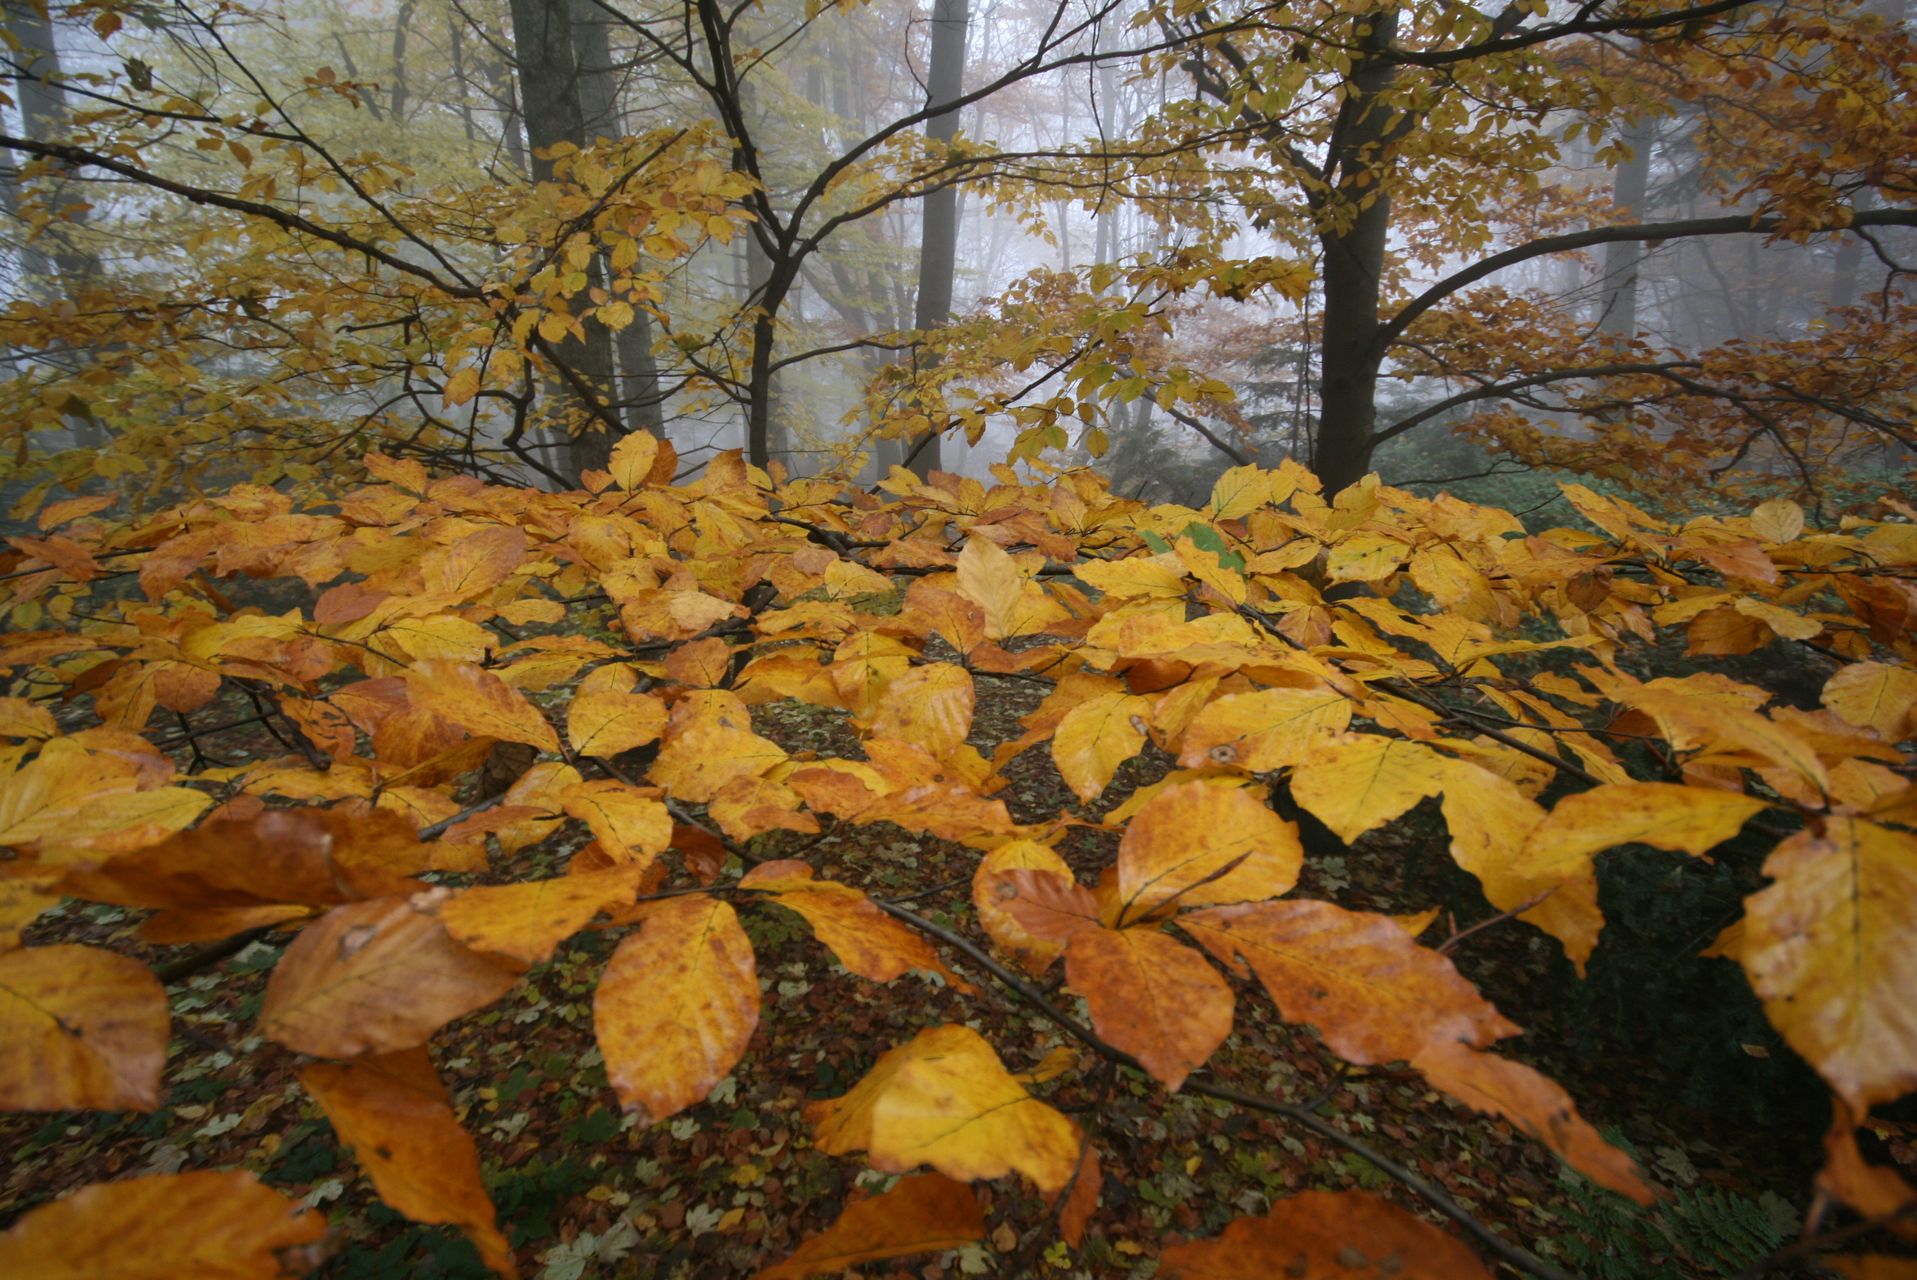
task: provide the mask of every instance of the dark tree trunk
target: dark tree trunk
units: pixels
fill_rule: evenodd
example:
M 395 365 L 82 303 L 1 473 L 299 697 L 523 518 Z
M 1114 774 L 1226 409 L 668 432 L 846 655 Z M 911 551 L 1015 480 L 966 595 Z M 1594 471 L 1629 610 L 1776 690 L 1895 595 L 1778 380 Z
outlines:
M 1635 337 L 1638 329 L 1639 273 L 1645 246 L 1637 241 L 1616 241 L 1605 247 L 1599 331 L 1615 340 L 1627 342 Z M 1619 164 L 1614 176 L 1614 204 L 1623 223 L 1632 224 L 1643 222 L 1653 140 L 1652 128 L 1648 120 L 1634 120 L 1627 126 L 1622 139 L 1632 152 L 1629 159 Z
M 942 326 L 949 321 L 952 307 L 958 223 L 958 187 L 949 184 L 925 197 L 914 327 L 923 332 Z M 927 106 L 934 107 L 956 100 L 962 93 L 965 46 L 969 16 L 967 0 L 934 0 Z M 941 465 L 940 436 L 936 427 L 913 445 L 911 470 L 923 479 Z M 950 110 L 928 120 L 924 131 L 929 142 L 949 144 L 958 132 L 959 112 Z
M 1394 113 L 1378 99 L 1393 86 L 1392 65 L 1373 56 L 1390 48 L 1398 22 L 1395 9 L 1373 16 L 1360 41 L 1361 54 L 1350 80 L 1335 161 L 1337 184 L 1328 207 L 1334 217 L 1353 205 L 1358 211 L 1345 228 L 1321 233 L 1325 302 L 1320 341 L 1321 369 L 1320 415 L 1311 467 L 1332 494 L 1363 478 L 1369 468 L 1374 443 L 1377 381 L 1383 357 L 1379 303 L 1391 216 L 1390 196 L 1383 190 L 1388 136 Z

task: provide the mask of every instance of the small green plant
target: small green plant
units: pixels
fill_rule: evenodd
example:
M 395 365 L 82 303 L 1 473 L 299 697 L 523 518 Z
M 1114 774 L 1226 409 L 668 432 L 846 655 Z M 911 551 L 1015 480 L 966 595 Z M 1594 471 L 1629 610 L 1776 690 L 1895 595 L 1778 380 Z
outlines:
M 1568 1171 L 1560 1179 L 1568 1198 L 1561 1215 L 1572 1231 L 1558 1242 L 1563 1257 L 1580 1273 L 1602 1280 L 1651 1280 L 1674 1275 L 1732 1277 L 1741 1273 L 1783 1245 L 1794 1225 L 1795 1211 L 1771 1192 L 1755 1199 L 1708 1184 L 1687 1188 L 1647 1210 Z M 1607 1130 L 1607 1138 L 1629 1152 L 1633 1149 L 1622 1136 Z

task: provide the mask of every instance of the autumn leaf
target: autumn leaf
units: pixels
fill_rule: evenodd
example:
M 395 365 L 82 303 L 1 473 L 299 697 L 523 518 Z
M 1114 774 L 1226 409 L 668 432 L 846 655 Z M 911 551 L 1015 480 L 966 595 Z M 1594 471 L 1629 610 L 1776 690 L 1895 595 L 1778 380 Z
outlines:
M 422 1048 L 339 1064 L 316 1063 L 300 1068 L 299 1080 L 324 1111 L 343 1145 L 349 1147 L 385 1203 L 414 1222 L 457 1225 L 472 1241 L 486 1265 L 497 1274 L 512 1277 L 518 1275 L 511 1248 L 495 1226 L 495 1210 L 483 1187 L 477 1145 L 457 1120 L 427 1052 Z
M 874 735 L 914 743 L 935 756 L 945 756 L 963 743 L 971 730 L 976 697 L 971 675 L 961 667 L 947 663 L 932 663 L 915 667 L 892 680 L 881 695 L 870 727 Z
M 1038 585 L 1027 580 L 1009 555 L 984 537 L 971 536 L 956 561 L 959 593 L 981 607 L 984 613 L 986 638 L 996 641 L 1033 634 L 1065 616 L 1064 612 Z
M 408 696 L 415 705 L 477 735 L 509 741 L 522 742 L 541 750 L 558 752 L 558 738 L 539 710 L 497 676 L 470 663 L 424 658 L 413 664 L 407 674 Z
M 612 779 L 580 783 L 565 795 L 564 812 L 586 823 L 599 843 L 614 859 L 643 867 L 667 848 L 672 838 L 673 819 L 655 789 L 642 789 Z
M 986 883 L 986 893 L 995 906 L 1015 920 L 1022 934 L 1050 947 L 1064 946 L 1081 931 L 1102 928 L 1099 899 L 1092 891 L 1077 884 L 1069 869 L 1060 872 L 1042 867 L 997 870 Z
M 665 728 L 667 719 L 664 705 L 653 695 L 621 692 L 597 691 L 580 693 L 569 703 L 567 715 L 568 741 L 577 754 L 601 758 L 610 758 L 657 739 Z
M 529 965 L 549 959 L 557 945 L 581 929 L 604 909 L 631 902 L 646 868 L 629 864 L 601 870 L 521 883 L 475 887 L 456 891 L 438 907 L 437 917 L 453 939 L 472 950 L 496 954 Z
M 1885 742 L 1898 742 L 1913 734 L 1913 711 L 1917 709 L 1917 672 L 1907 667 L 1871 662 L 1856 662 L 1841 668 L 1823 686 L 1822 703 L 1850 724 L 1873 729 Z
M 1347 1060 L 1362 1065 L 1412 1059 L 1425 1045 L 1438 1040 L 1484 1045 L 1518 1032 L 1442 954 L 1420 945 L 1389 916 L 1347 910 L 1327 902 L 1303 899 L 1212 908 L 1179 916 L 1179 925 L 1229 967 L 1248 963 L 1287 1021 L 1313 1024 L 1328 1047 Z
M 1063 943 L 1036 936 L 1001 901 L 999 881 L 1002 873 L 1024 868 L 1051 873 L 1069 883 L 1074 876 L 1068 864 L 1049 846 L 1030 840 L 1013 840 L 988 852 L 975 870 L 972 881 L 972 898 L 981 926 L 997 945 L 1012 953 L 1022 968 L 1031 973 L 1040 973 L 1062 952 Z
M 1341 733 L 1350 725 L 1352 703 L 1342 695 L 1328 689 L 1275 688 L 1218 697 L 1197 713 L 1183 734 L 1179 763 L 1187 768 L 1215 764 L 1257 773 L 1304 763 L 1324 737 Z
M 1319 742 L 1291 776 L 1291 792 L 1294 799 L 1347 843 L 1405 813 L 1422 799 L 1437 795 L 1442 788 L 1445 760 L 1434 751 L 1416 742 L 1361 733 L 1341 735 Z
M 1151 711 L 1150 699 L 1115 691 L 1094 696 L 1070 708 L 1056 727 L 1050 751 L 1061 776 L 1082 801 L 1092 801 L 1103 791 L 1120 765 L 1137 754 L 1143 747 Z
M 1068 1182 L 1078 1162 L 1079 1137 L 1070 1120 L 1033 1097 L 1006 1071 L 988 1042 L 966 1026 L 948 1025 L 929 1029 L 886 1053 L 851 1091 L 840 1098 L 808 1105 L 806 1112 L 820 1150 L 837 1155 L 865 1149 L 873 1166 L 889 1172 L 906 1172 L 923 1164 L 960 1181 L 976 1181 L 1021 1172 L 1043 1191 L 1056 1192 Z
M 1125 920 L 1136 921 L 1175 903 L 1179 908 L 1272 898 L 1292 889 L 1302 866 L 1303 851 L 1295 824 L 1278 817 L 1252 793 L 1238 789 L 1215 788 L 1195 780 L 1167 788 L 1155 795 L 1129 822 L 1118 850 L 1118 893 Z
M 1201 1067 L 1232 1031 L 1234 1004 L 1231 989 L 1200 955 L 1153 928 L 1107 929 L 1094 926 L 1077 931 L 1066 949 L 1066 984 L 1086 999 L 1095 1032 L 1108 1043 L 1132 1055 L 1170 1092 L 1177 1092 L 1190 1072 Z
M 169 1039 L 170 1015 L 164 989 L 149 968 L 136 960 L 94 947 L 64 944 L 20 949 L 0 954 L 0 1109 L 46 1111 L 74 1109 L 155 1111 L 161 1100 L 161 1079 Z
M 759 989 L 752 947 L 730 905 L 715 898 L 692 896 L 663 902 L 647 914 L 639 933 L 624 938 L 607 964 L 593 1002 L 594 1029 L 612 1087 L 622 1104 L 656 1123 L 703 1100 L 742 1058 L 759 1018 Z
M 284 1194 L 262 1185 L 252 1173 L 196 1171 L 97 1183 L 27 1213 L 0 1240 L 0 1273 L 14 1280 L 179 1280 L 182 1276 L 216 1280 L 275 1280 L 286 1275 L 281 1256 L 318 1241 L 326 1229 L 324 1215 L 303 1210 Z
M 520 971 L 506 959 L 484 956 L 454 941 L 434 912 L 452 893 L 442 889 L 401 897 L 375 899 L 337 907 L 301 931 L 278 962 L 266 984 L 259 1025 L 267 1038 L 312 1056 L 341 1058 L 406 1049 L 423 1044 L 441 1025 L 498 999 L 516 984 Z
M 1917 980 L 1917 837 L 1853 817 L 1832 817 L 1779 843 L 1762 868 L 1773 884 L 1745 899 L 1745 925 L 1739 958 L 1773 1025 L 1849 1104 L 1860 1111 L 1917 1089 L 1917 1021 L 1910 998 Z
M 1648 1207 L 1656 1196 L 1628 1155 L 1607 1143 L 1577 1112 L 1571 1098 L 1559 1085 L 1524 1064 L 1475 1049 L 1457 1041 L 1433 1040 L 1411 1062 L 1437 1088 L 1478 1111 L 1499 1115 L 1556 1153 L 1568 1165 L 1598 1184 Z
M 937 973 L 951 985 L 966 992 L 975 989 L 945 966 L 925 940 L 874 905 L 864 892 L 835 881 L 812 879 L 812 868 L 802 862 L 786 861 L 757 865 L 739 881 L 740 887 L 768 892 L 778 904 L 797 912 L 848 971 L 877 982 L 888 982 L 910 970 Z
M 836 1274 L 862 1263 L 906 1255 L 955 1249 L 985 1238 L 985 1219 L 971 1187 L 935 1172 L 901 1178 L 891 1189 L 848 1206 L 828 1230 L 805 1241 L 787 1260 L 758 1272 L 756 1280 L 798 1280 L 815 1275 Z
M 1278 1276 L 1295 1276 L 1303 1280 L 1489 1280 L 1490 1273 L 1464 1244 L 1376 1195 L 1361 1191 L 1309 1191 L 1279 1199 L 1263 1217 L 1235 1219 L 1217 1239 L 1170 1245 L 1164 1250 L 1158 1274 L 1165 1280 L 1271 1280 Z

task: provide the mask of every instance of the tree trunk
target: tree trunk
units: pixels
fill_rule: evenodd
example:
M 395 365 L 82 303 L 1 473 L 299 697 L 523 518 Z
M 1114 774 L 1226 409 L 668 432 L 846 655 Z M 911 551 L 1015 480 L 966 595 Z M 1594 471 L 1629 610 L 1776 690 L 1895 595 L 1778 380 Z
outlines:
M 1379 303 L 1391 216 L 1390 197 L 1382 188 L 1386 165 L 1383 153 L 1394 112 L 1378 100 L 1393 85 L 1394 69 L 1374 56 L 1390 48 L 1398 22 L 1395 9 L 1375 14 L 1361 36 L 1360 56 L 1351 76 L 1344 111 L 1348 112 L 1336 156 L 1337 183 L 1327 213 L 1341 214 L 1340 204 L 1359 206 L 1347 228 L 1321 232 L 1325 303 L 1322 323 L 1320 412 L 1311 465 L 1331 495 L 1365 476 L 1374 444 L 1377 381 L 1383 357 Z
M 67 122 L 67 106 L 59 48 L 50 19 L 29 0 L 10 0 L 5 7 L 6 26 L 19 48 L 17 60 L 25 69 L 13 81 L 25 137 L 39 141 L 63 141 Z M 83 202 L 61 197 L 62 179 L 51 178 L 48 205 L 71 209 L 31 239 L 22 236 L 21 265 L 30 292 L 46 298 L 72 292 L 77 285 L 98 274 L 99 259 L 70 233 L 84 230 L 87 220 Z M 18 192 L 10 198 L 9 209 L 18 209 Z M 42 244 L 51 246 L 49 272 L 49 256 Z
M 925 198 L 915 312 L 915 329 L 925 332 L 948 323 L 952 307 L 958 223 L 958 188 L 948 184 Z M 967 0 L 934 0 L 927 108 L 951 102 L 961 96 L 966 37 L 969 16 Z M 913 445 L 912 471 L 922 479 L 941 466 L 940 431 L 937 425 Z M 955 109 L 929 119 L 924 130 L 928 141 L 943 145 L 950 143 L 958 131 L 959 114 Z
M 512 0 L 511 6 L 522 103 L 528 141 L 533 151 L 532 172 L 536 182 L 553 180 L 553 161 L 539 154 L 564 141 L 579 145 L 589 140 L 573 21 L 577 0 Z M 583 417 L 572 439 L 567 470 L 575 479 L 588 468 L 604 468 L 609 460 L 616 424 L 607 409 L 613 383 L 613 357 L 610 330 L 595 321 L 583 322 L 584 340 L 569 338 L 553 347 L 552 355 L 561 366 L 562 393 Z M 572 299 L 576 315 L 590 305 L 589 289 Z M 598 270 L 596 262 L 588 274 L 590 279 Z
M 1645 248 L 1640 241 L 1619 241 L 1605 246 L 1599 332 L 1617 341 L 1630 342 L 1638 331 L 1638 279 Z M 1639 118 L 1628 123 L 1622 138 L 1631 151 L 1631 157 L 1619 165 L 1614 176 L 1614 205 L 1625 224 L 1643 222 L 1653 137 L 1650 121 Z

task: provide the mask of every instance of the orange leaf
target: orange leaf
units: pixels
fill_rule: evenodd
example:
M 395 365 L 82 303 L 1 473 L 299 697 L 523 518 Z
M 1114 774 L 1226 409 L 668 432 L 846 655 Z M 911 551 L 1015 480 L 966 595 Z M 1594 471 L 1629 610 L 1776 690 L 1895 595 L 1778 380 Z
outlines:
M 1452 1041 L 1432 1041 L 1411 1062 L 1436 1087 L 1477 1111 L 1498 1115 L 1558 1154 L 1567 1164 L 1596 1183 L 1646 1206 L 1656 1198 L 1631 1158 L 1606 1142 L 1577 1112 L 1574 1103 L 1560 1085 L 1526 1065 Z
M 861 1263 L 905 1255 L 949 1250 L 984 1239 L 986 1225 L 972 1188 L 934 1172 L 901 1178 L 890 1190 L 848 1206 L 828 1230 L 805 1241 L 787 1260 L 757 1273 L 757 1280 L 797 1280 L 821 1274 L 836 1274 Z
M 545 751 L 558 752 L 558 739 L 542 713 L 520 693 L 486 670 L 469 663 L 429 658 L 416 661 L 407 673 L 408 696 L 415 705 L 474 734 L 508 741 L 523 742 Z
M 888 982 L 910 970 L 939 973 L 952 986 L 969 992 L 971 985 L 949 970 L 923 938 L 884 912 L 861 891 L 835 881 L 814 881 L 811 867 L 793 860 L 756 866 L 739 881 L 740 887 L 761 890 L 773 895 L 775 902 L 800 914 L 848 971 L 877 982 Z
M 158 1175 L 90 1185 L 58 1201 L 32 1210 L 0 1239 L 0 1273 L 12 1280 L 177 1280 L 275 1280 L 286 1275 L 280 1254 L 317 1241 L 326 1230 L 324 1215 L 301 1210 L 293 1200 L 261 1184 L 251 1172 L 198 1172 Z
M 1192 781 L 1161 789 L 1130 821 L 1117 853 L 1118 891 L 1125 920 L 1139 920 L 1168 905 L 1185 907 L 1273 898 L 1292 889 L 1302 865 L 1303 852 L 1296 825 L 1277 816 L 1251 792 Z
M 1311 1280 L 1489 1280 L 1490 1274 L 1464 1244 L 1376 1195 L 1360 1191 L 1334 1192 L 1310 1191 L 1279 1200 L 1264 1217 L 1236 1219 L 1215 1239 L 1170 1246 L 1164 1250 L 1159 1274 L 1165 1280 L 1269 1280 L 1282 1275 Z
M 261 1032 L 287 1047 L 318 1057 L 346 1057 L 404 1049 L 423 1044 L 442 1024 L 494 1001 L 516 984 L 520 972 L 506 960 L 482 955 L 453 940 L 434 913 L 451 891 L 436 890 L 405 897 L 382 898 L 340 906 L 305 928 L 290 945 L 268 980 L 260 1016 Z
M 1326 902 L 1301 900 L 1221 907 L 1180 916 L 1178 923 L 1223 962 L 1236 966 L 1240 958 L 1251 966 L 1287 1021 L 1313 1024 L 1329 1047 L 1350 1062 L 1365 1065 L 1412 1058 L 1426 1043 L 1440 1039 L 1481 1045 L 1518 1032 L 1442 954 L 1420 945 L 1388 916 L 1351 911 Z
M 1203 1064 L 1231 1032 L 1234 1006 L 1232 990 L 1199 954 L 1150 927 L 1115 930 L 1094 927 L 1078 931 L 1071 939 L 1066 952 L 1066 976 L 1069 987 L 1086 999 L 1096 1033 L 1104 1040 L 1132 1055 L 1170 1092 L 1176 1092 L 1190 1072 Z M 1013 875 L 1041 875 L 1045 873 L 1020 872 Z
M 483 1186 L 476 1143 L 457 1120 L 426 1050 L 422 1048 L 367 1058 L 348 1064 L 310 1064 L 299 1071 L 301 1083 L 320 1105 L 344 1146 L 349 1146 L 384 1203 L 415 1222 L 456 1225 L 473 1241 L 487 1267 L 511 1278 L 518 1273 L 510 1246 L 496 1227 L 495 1210 Z
M 1068 869 L 1062 874 L 1046 869 L 1011 869 L 995 873 L 987 883 L 986 892 L 999 909 L 1011 915 L 1025 935 L 1051 946 L 1062 946 L 1084 930 L 1101 928 L 1099 901 L 1092 891 L 1078 885 Z
M 39 1111 L 77 1109 L 154 1111 L 158 1106 L 171 1019 L 164 990 L 150 969 L 136 960 L 94 947 L 65 944 L 22 949 L 0 954 L 0 1109 Z
M 662 1120 L 703 1100 L 742 1058 L 758 1021 L 760 995 L 752 946 L 731 907 L 718 899 L 695 896 L 662 902 L 647 915 L 640 932 L 623 940 L 607 965 L 594 998 L 594 1027 L 611 1085 L 624 1106 L 640 1109 L 650 1121 Z
M 997 945 L 1011 952 L 1026 971 L 1035 974 L 1043 971 L 1062 950 L 1062 944 L 1037 937 L 1007 910 L 998 897 L 997 877 L 1003 872 L 1024 868 L 1052 872 L 1068 882 L 1072 879 L 1072 870 L 1051 847 L 1030 840 L 1015 840 L 990 851 L 981 861 L 973 876 L 972 895 L 981 926 Z
M 1328 689 L 1276 688 L 1220 697 L 1205 706 L 1192 720 L 1182 739 L 1180 764 L 1189 768 L 1218 763 L 1249 772 L 1264 772 L 1305 762 L 1315 745 L 1328 735 L 1342 732 L 1349 726 L 1352 704 L 1345 696 Z

